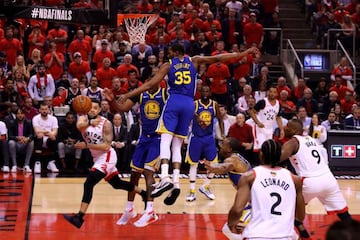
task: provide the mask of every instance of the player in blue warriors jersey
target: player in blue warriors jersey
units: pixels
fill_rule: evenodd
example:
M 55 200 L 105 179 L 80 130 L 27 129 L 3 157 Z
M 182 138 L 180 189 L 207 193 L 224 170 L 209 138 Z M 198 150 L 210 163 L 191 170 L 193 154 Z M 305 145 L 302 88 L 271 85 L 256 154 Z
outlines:
M 198 66 L 202 63 L 210 64 L 220 61 L 222 62 L 239 59 L 251 53 L 256 53 L 259 49 L 252 48 L 240 53 L 231 53 L 221 54 L 214 56 L 197 56 L 189 57 L 184 55 L 185 51 L 183 45 L 179 44 L 174 44 L 169 49 L 169 56 L 170 62 L 163 64 L 158 71 L 150 80 L 134 90 L 123 95 L 119 98 L 119 102 L 123 102 L 127 99 L 135 96 L 150 89 L 156 85 L 168 75 L 169 97 L 162 113 L 157 131 L 161 134 L 160 152 L 161 166 L 161 179 L 152 193 L 152 197 L 157 197 L 166 191 L 172 189 L 172 191 L 164 201 L 165 204 L 172 205 L 176 200 L 180 193 L 179 179 L 180 173 L 180 167 L 182 159 L 181 154 L 181 146 L 188 133 L 188 129 L 195 109 L 194 102 L 196 75 Z M 169 177 L 169 166 L 170 156 L 173 164 L 173 182 Z M 110 91 L 105 89 L 104 94 Z
M 205 162 L 206 167 L 209 172 L 217 174 L 228 174 L 230 180 L 233 186 L 237 189 L 237 185 L 243 173 L 251 169 L 251 165 L 244 157 L 237 153 L 239 151 L 240 147 L 239 141 L 236 138 L 228 137 L 225 138 L 220 146 L 220 155 L 225 159 L 223 163 L 215 164 L 209 161 Z M 241 233 L 245 226 L 249 223 L 251 216 L 251 207 L 248 203 L 244 208 L 242 216 L 240 217 L 240 221 L 237 227 L 239 233 Z M 242 239 L 241 234 L 237 234 L 232 233 L 228 228 L 226 222 L 223 228 L 223 233 L 230 239 Z
M 137 103 L 139 103 L 140 112 L 141 132 L 138 143 L 132 158 L 131 166 L 132 170 L 131 175 L 131 182 L 138 186 L 140 176 L 143 173 L 145 177 L 147 196 L 147 203 L 145 211 L 141 218 L 133 224 L 137 227 L 143 227 L 157 220 L 158 218 L 154 211 L 153 204 L 153 199 L 150 195 L 153 188 L 152 186 L 155 182 L 153 174 L 157 169 L 160 163 L 159 161 L 160 147 L 160 135 L 156 133 L 157 125 L 167 97 L 166 89 L 160 88 L 158 84 L 157 86 L 133 98 L 126 100 L 124 104 L 120 104 L 113 100 L 114 96 L 113 94 L 107 94 L 106 96 L 107 100 L 111 102 L 111 106 L 118 111 L 126 112 L 132 108 Z M 135 193 L 129 192 L 126 208 L 122 216 L 117 222 L 118 225 L 124 225 L 137 215 L 134 209 L 134 203 Z
M 210 99 L 211 92 L 209 86 L 203 86 L 200 91 L 201 95 L 201 99 L 195 101 L 195 111 L 192 123 L 192 128 L 187 151 L 186 160 L 190 165 L 189 177 L 190 183 L 190 193 L 186 196 L 186 201 L 195 201 L 196 199 L 195 187 L 197 170 L 198 164 L 201 159 L 205 159 L 212 162 L 217 162 L 217 151 L 214 133 L 214 121 L 216 117 L 218 119 L 221 132 L 224 136 L 224 126 L 222 120 L 217 102 Z M 208 199 L 213 200 L 215 199 L 214 194 L 210 191 L 209 184 L 215 173 L 209 173 L 203 184 L 198 190 L 205 195 Z

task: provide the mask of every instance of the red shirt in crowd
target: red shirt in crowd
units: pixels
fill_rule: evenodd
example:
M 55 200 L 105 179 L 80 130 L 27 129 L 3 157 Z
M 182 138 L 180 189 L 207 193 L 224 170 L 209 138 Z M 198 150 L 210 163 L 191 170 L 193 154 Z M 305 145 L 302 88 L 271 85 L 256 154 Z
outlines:
M 66 51 L 66 45 L 65 47 L 66 42 L 58 42 L 57 39 L 60 38 L 68 38 L 68 35 L 66 31 L 62 29 L 50 29 L 48 33 L 47 38 L 50 42 L 55 41 L 56 45 L 56 47 L 57 51 L 61 53 L 65 53 Z
M 86 73 L 91 71 L 89 63 L 86 61 L 81 61 L 81 63 L 79 64 L 75 62 L 70 63 L 68 70 L 69 74 L 74 78 L 78 78 L 80 81 L 81 77 L 86 76 Z
M 97 68 L 103 67 L 103 59 L 105 58 L 109 58 L 112 63 L 116 61 L 115 60 L 114 53 L 108 50 L 102 51 L 104 50 L 97 50 L 94 55 L 93 60 L 94 63 L 96 64 Z
M 52 58 L 52 52 L 48 52 L 44 57 L 44 62 L 47 67 L 47 71 L 51 74 L 55 81 L 60 79 L 61 75 L 63 72 L 63 64 L 59 64 L 57 60 L 56 60 L 54 56 L 51 65 L 49 65 Z M 61 52 L 57 51 L 55 53 L 60 60 L 60 61 L 64 63 L 65 59 L 63 54 Z
M 22 46 L 21 42 L 17 39 L 16 38 L 8 39 L 6 38 L 0 41 L 0 51 L 5 52 L 6 54 L 6 60 L 10 65 L 14 66 L 16 61 L 16 59 L 18 52 L 22 51 Z
M 210 65 L 207 71 L 207 76 L 208 78 L 212 78 L 212 80 L 210 84 L 210 89 L 213 94 L 223 94 L 227 93 L 227 84 L 226 80 L 231 76 L 230 73 L 229 69 L 227 65 L 219 62 L 220 63 L 214 63 Z
M 117 73 L 115 69 L 111 67 L 106 69 L 103 67 L 99 67 L 96 72 L 96 76 L 99 82 L 99 84 L 101 88 L 105 88 L 112 89 L 112 80 L 116 75 L 117 77 Z
M 92 51 L 91 44 L 90 46 L 89 42 L 83 39 L 84 40 L 74 39 L 70 44 L 68 48 L 68 51 L 71 56 L 76 52 L 80 52 L 82 56 L 82 60 L 87 61 L 89 60 L 89 55 Z
M 239 142 L 241 146 L 241 143 L 253 143 L 254 139 L 253 135 L 252 128 L 249 124 L 245 123 L 243 123 L 243 126 L 240 126 L 236 123 L 235 123 L 231 125 L 228 132 L 228 136 L 231 137 L 236 138 Z
M 260 44 L 263 34 L 263 27 L 261 24 L 257 23 L 253 23 L 249 22 L 250 23 L 245 24 L 243 32 L 244 37 L 246 40 L 246 44 L 248 48 L 252 46 L 253 43 L 255 43 L 258 45 Z

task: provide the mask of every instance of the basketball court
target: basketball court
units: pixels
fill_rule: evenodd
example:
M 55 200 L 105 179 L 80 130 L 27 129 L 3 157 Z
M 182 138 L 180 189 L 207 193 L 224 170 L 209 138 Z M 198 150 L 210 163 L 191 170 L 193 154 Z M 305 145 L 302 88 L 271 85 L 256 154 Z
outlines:
M 40 240 L 45 239 L 60 240 L 83 239 L 89 240 L 102 239 L 170 239 L 174 240 L 199 239 L 227 239 L 221 234 L 221 229 L 226 220 L 228 211 L 233 203 L 235 192 L 228 179 L 220 178 L 214 180 L 211 188 L 217 198 L 213 201 L 209 200 L 197 191 L 197 200 L 193 202 L 186 202 L 185 198 L 189 188 L 185 174 L 181 182 L 181 194 L 174 206 L 167 206 L 162 203 L 166 193 L 155 201 L 155 210 L 159 217 L 158 221 L 143 228 L 137 228 L 131 224 L 124 226 L 119 226 L 115 224 L 125 207 L 127 196 L 125 191 L 112 189 L 106 182 L 102 181 L 95 188 L 92 202 L 85 217 L 85 221 L 81 229 L 77 229 L 62 218 L 62 213 L 74 213 L 78 211 L 82 195 L 84 177 L 55 177 L 49 173 L 41 176 L 27 175 L 19 172 L 15 174 L 0 174 L 0 231 L 1 239 L 21 239 Z M 307 207 L 307 213 L 305 224 L 312 235 L 313 239 L 323 239 L 328 226 L 338 217 L 325 215 L 323 208 L 318 201 L 314 199 Z M 349 205 L 350 212 L 356 219 L 360 220 L 360 205 L 357 201 L 360 197 L 360 186 L 359 181 L 355 179 L 342 179 L 338 180 Z M 138 196 L 135 200 L 135 208 L 139 215 L 134 220 L 138 219 L 143 210 L 143 204 Z M 144 179 L 139 183 L 144 187 Z

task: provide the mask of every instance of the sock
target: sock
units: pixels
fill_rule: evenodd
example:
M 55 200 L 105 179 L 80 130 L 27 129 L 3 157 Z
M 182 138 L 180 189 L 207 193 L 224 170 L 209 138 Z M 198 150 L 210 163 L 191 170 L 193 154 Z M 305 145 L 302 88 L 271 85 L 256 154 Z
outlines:
M 213 178 L 215 174 L 214 173 L 210 173 L 206 176 L 208 177 L 204 180 L 203 185 L 204 186 L 209 186 L 211 182 L 211 181 Z
M 147 204 L 145 212 L 148 213 L 152 212 L 153 210 L 153 201 L 148 201 Z
M 195 181 L 190 181 L 190 191 L 191 193 L 195 193 L 195 183 L 196 185 Z
M 180 169 L 174 169 L 173 172 L 173 180 L 174 188 L 180 188 L 179 181 Z
M 167 177 L 168 177 L 169 168 L 169 164 L 162 164 L 161 167 L 161 179 L 163 179 Z
M 132 209 L 133 209 L 134 205 L 134 202 L 132 201 L 127 201 L 126 208 L 126 209 L 124 210 L 129 211 Z
M 194 165 L 190 165 L 189 175 L 190 183 L 190 192 L 195 192 L 195 186 L 196 180 L 197 168 L 198 164 L 192 164 Z

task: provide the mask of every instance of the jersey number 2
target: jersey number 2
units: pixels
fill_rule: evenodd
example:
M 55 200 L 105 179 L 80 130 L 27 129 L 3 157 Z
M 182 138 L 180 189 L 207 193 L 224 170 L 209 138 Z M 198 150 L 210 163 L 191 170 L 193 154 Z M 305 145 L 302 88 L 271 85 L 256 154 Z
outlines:
M 182 71 L 180 72 L 181 71 L 175 73 L 176 78 L 175 83 L 175 84 L 179 85 L 184 84 L 190 84 L 191 82 L 191 78 L 190 71 Z
M 275 197 L 276 198 L 276 202 L 272 205 L 271 210 L 271 214 L 278 215 L 282 215 L 282 213 L 278 211 L 275 210 L 275 208 L 279 205 L 280 205 L 282 199 L 280 194 L 275 192 L 274 192 L 270 193 L 271 198 L 272 197 Z

